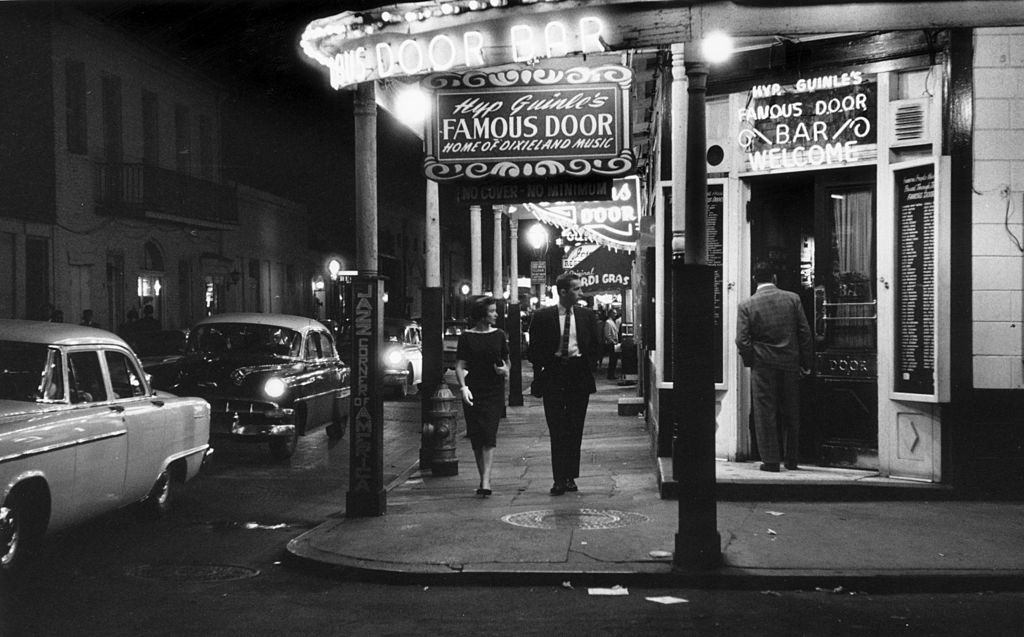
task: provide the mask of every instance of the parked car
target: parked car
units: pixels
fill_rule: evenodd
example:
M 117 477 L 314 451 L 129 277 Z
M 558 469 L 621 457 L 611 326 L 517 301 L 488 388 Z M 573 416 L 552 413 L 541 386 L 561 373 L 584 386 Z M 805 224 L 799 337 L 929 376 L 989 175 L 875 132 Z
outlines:
M 268 444 L 270 453 L 277 459 L 286 459 L 293 455 L 299 436 L 322 424 L 328 424 L 327 434 L 336 438 L 343 436 L 347 428 L 350 390 L 350 369 L 341 359 L 329 330 L 315 319 L 279 314 L 235 313 L 217 315 L 201 320 L 191 328 L 184 355 L 176 362 L 148 367 L 155 386 L 175 394 L 203 397 L 212 405 L 211 434 L 214 438 L 224 438 Z
M 443 362 L 445 370 L 455 368 L 458 338 L 466 327 L 466 320 L 449 320 L 444 322 L 443 341 Z
M 0 572 L 9 573 L 19 569 L 41 542 L 44 534 L 138 501 L 153 515 L 167 511 L 180 485 L 197 475 L 209 447 L 210 406 L 200 398 L 181 398 L 152 389 L 137 357 L 124 340 L 108 331 L 68 324 L 0 319 Z
M 422 353 L 422 337 L 420 324 L 412 321 L 387 317 L 384 321 L 384 331 L 381 350 L 383 369 L 382 385 L 386 388 L 392 388 L 399 397 L 414 393 L 414 388 L 418 387 L 422 381 L 423 362 Z

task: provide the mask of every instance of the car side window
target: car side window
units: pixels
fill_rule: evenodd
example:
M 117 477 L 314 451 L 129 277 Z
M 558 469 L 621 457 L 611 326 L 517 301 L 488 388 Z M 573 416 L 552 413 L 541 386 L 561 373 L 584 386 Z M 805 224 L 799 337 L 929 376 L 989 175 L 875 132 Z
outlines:
M 107 395 L 102 370 L 99 359 L 99 352 L 93 351 L 82 351 L 69 354 L 68 359 L 69 391 L 72 404 L 106 401 Z
M 330 334 L 323 332 L 319 332 L 320 340 L 323 356 L 327 358 L 333 358 L 337 355 L 336 353 L 334 344 Z
M 307 334 L 305 358 L 308 360 L 314 360 L 322 358 L 321 347 L 321 342 L 319 333 L 312 331 Z
M 145 395 L 145 388 L 141 374 L 132 360 L 122 352 L 112 351 L 106 351 L 105 355 L 110 376 L 111 385 L 113 392 L 117 398 L 131 398 Z
M 57 349 L 49 348 L 46 367 L 44 371 L 39 394 L 43 400 L 60 400 L 64 398 L 64 387 L 62 357 L 61 351 Z

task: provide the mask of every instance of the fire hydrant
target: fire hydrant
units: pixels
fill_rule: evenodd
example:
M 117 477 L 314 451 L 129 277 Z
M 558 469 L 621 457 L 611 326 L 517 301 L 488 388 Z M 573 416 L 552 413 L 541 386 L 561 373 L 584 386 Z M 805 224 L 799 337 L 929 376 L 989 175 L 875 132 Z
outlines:
M 430 469 L 434 476 L 452 476 L 458 474 L 458 461 L 456 452 L 457 434 L 457 405 L 460 399 L 453 394 L 446 383 L 442 382 L 431 398 L 431 407 L 428 412 L 428 420 L 423 424 L 422 431 L 423 442 L 422 447 L 430 449 Z M 426 454 L 421 453 L 421 471 L 424 467 Z

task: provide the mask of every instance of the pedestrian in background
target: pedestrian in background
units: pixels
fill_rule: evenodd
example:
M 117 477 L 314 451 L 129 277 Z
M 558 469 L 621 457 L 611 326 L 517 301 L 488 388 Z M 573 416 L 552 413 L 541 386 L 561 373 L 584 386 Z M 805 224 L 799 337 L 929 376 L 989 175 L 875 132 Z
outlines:
M 153 305 L 148 304 L 143 307 L 143 315 L 141 319 L 139 319 L 135 326 L 135 330 L 140 332 L 147 331 L 161 331 L 161 324 L 159 320 L 155 318 Z
M 605 353 L 608 357 L 607 379 L 612 380 L 618 379 L 616 374 L 620 348 L 618 315 L 616 309 L 611 309 L 608 313 L 608 317 L 603 325 L 603 335 L 604 349 Z
M 492 494 L 491 476 L 498 424 L 504 410 L 504 380 L 508 375 L 510 366 L 508 341 L 504 331 L 494 327 L 498 316 L 496 302 L 493 297 L 481 296 L 472 301 L 469 316 L 471 326 L 460 334 L 457 343 L 455 372 L 463 404 L 468 436 L 471 442 L 480 478 L 476 494 L 485 497 Z
M 94 312 L 90 309 L 83 310 L 80 325 L 90 327 L 98 328 L 101 326 L 94 321 Z
M 737 343 L 744 365 L 751 368 L 752 400 L 755 433 L 762 462 L 760 470 L 778 473 L 783 456 L 786 469 L 794 470 L 798 467 L 800 413 L 800 374 L 809 374 L 813 353 L 810 329 L 798 294 L 777 288 L 775 275 L 767 262 L 759 262 L 754 266 L 753 277 L 756 288 L 755 293 L 739 305 Z M 783 431 L 783 447 L 780 452 L 779 428 Z
M 593 371 L 602 352 L 601 328 L 593 311 L 577 305 L 581 292 L 580 277 L 570 272 L 562 275 L 555 281 L 559 301 L 557 305 L 536 310 L 530 329 L 530 354 L 535 380 L 530 393 L 543 398 L 544 410 L 551 441 L 551 456 L 553 483 L 550 494 L 556 496 L 579 490 L 574 480 L 579 477 L 582 438 L 590 394 L 597 392 Z

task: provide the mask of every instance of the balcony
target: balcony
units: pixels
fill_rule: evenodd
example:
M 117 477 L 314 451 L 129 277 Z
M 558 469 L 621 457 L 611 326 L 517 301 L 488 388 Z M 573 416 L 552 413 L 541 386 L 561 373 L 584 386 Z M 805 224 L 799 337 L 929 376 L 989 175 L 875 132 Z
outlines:
M 238 221 L 237 197 L 232 188 L 158 167 L 135 163 L 97 163 L 95 174 L 96 213 L 101 215 L 145 219 L 158 219 L 183 223 L 219 227 L 225 224 L 237 225 Z

